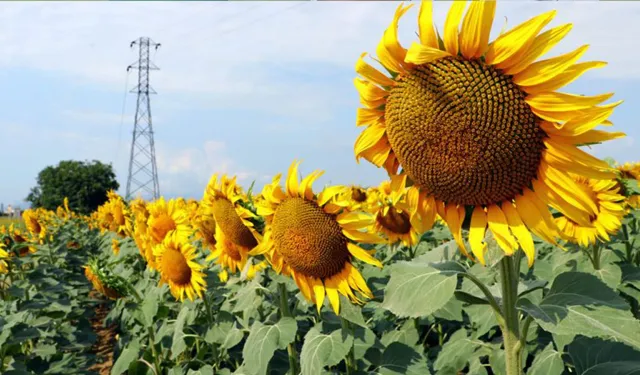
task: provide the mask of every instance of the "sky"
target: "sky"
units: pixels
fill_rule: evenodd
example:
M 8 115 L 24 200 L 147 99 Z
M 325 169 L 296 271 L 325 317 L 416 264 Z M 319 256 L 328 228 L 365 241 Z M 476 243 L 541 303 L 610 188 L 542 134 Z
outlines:
M 61 160 L 97 160 L 112 164 L 124 195 L 126 183 L 136 97 L 130 91 L 137 83 L 136 71 L 127 72 L 125 67 L 137 61 L 137 50 L 129 48 L 132 41 L 144 35 L 163 45 L 151 57 L 160 70 L 151 72 L 151 84 L 158 94 L 151 97 L 160 189 L 164 197 L 200 198 L 212 173 L 234 174 L 246 189 L 254 180 L 259 189 L 277 173 L 285 173 L 294 159 L 302 160 L 301 172 L 305 175 L 318 168 L 326 171 L 317 184 L 377 184 L 386 178 L 385 172 L 363 160 L 357 165 L 352 147 L 361 129 L 355 127 L 355 113 L 360 101 L 353 85 L 355 61 L 363 51 L 373 53 L 399 2 L 306 2 L 66 2 L 3 2 L 0 22 L 0 203 L 22 205 L 40 170 Z M 640 160 L 638 116 L 640 109 L 640 52 L 636 39 L 640 32 L 640 2 L 559 2 L 499 2 L 492 32 L 493 39 L 505 25 L 510 27 L 553 8 L 559 12 L 549 27 L 573 22 L 572 32 L 545 57 L 566 53 L 586 43 L 591 46 L 581 61 L 596 60 L 608 61 L 608 66 L 587 73 L 562 91 L 590 95 L 615 91 L 614 100 L 625 100 L 612 114 L 613 130 L 626 132 L 628 137 L 591 148 L 598 157 L 612 157 L 621 162 Z M 400 41 L 407 47 L 416 39 L 418 3 L 400 20 Z M 440 31 L 450 3 L 436 2 L 433 14 Z

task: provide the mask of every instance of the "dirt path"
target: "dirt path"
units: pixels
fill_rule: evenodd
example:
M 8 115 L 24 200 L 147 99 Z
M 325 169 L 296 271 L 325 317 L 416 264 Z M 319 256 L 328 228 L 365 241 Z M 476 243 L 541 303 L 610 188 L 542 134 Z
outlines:
M 96 354 L 98 362 L 89 368 L 89 370 L 101 375 L 109 375 L 113 364 L 113 349 L 116 344 L 116 326 L 106 327 L 103 326 L 104 319 L 109 314 L 109 309 L 106 304 L 101 304 L 95 309 L 96 314 L 91 320 L 92 327 L 97 336 L 97 340 L 91 350 Z M 100 298 L 99 294 L 92 291 L 94 298 Z

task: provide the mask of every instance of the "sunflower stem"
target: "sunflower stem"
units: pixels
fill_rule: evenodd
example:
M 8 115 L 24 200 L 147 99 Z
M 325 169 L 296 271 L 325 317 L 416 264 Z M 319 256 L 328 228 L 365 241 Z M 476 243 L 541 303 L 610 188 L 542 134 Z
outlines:
M 502 314 L 504 318 L 503 324 L 501 324 L 505 354 L 506 370 L 507 375 L 522 375 L 522 369 L 521 350 L 518 312 L 516 308 L 517 296 L 517 287 L 519 279 L 519 264 L 516 264 L 511 256 L 504 256 L 500 263 L 500 267 L 502 294 Z
M 593 262 L 593 266 L 595 270 L 600 270 L 601 265 L 600 264 L 600 259 L 601 251 L 600 247 L 597 243 L 592 246 L 592 250 L 593 258 L 592 257 Z
M 212 314 L 212 311 L 208 298 L 206 290 L 203 294 L 203 299 L 206 311 L 207 311 L 207 317 L 209 324 L 213 325 L 214 321 Z
M 353 347 L 352 345 L 345 359 L 346 369 L 347 375 L 351 375 L 355 373 L 356 369 L 355 364 L 355 357 Z M 343 334 L 348 333 L 354 336 L 354 331 L 353 327 L 350 322 L 345 319 L 341 317 L 341 323 Z
M 288 293 L 286 289 L 286 285 L 283 283 L 279 283 L 278 285 L 280 301 L 280 311 L 281 317 L 292 317 L 288 304 Z M 295 340 L 289 344 L 287 348 L 291 373 L 292 375 L 296 375 L 300 373 L 298 366 L 297 359 L 297 355 L 295 345 Z

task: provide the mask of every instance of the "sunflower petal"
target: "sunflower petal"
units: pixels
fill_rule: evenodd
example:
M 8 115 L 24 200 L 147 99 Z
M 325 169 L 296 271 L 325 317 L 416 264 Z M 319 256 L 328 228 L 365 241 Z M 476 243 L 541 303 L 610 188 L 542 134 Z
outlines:
M 517 242 L 510 233 L 507 221 L 505 216 L 501 209 L 497 205 L 493 204 L 488 207 L 487 218 L 488 226 L 495 238 L 497 243 L 506 255 L 512 255 L 518 247 Z
M 500 63 L 515 55 L 524 49 L 529 48 L 535 37 L 556 15 L 556 11 L 554 10 L 549 12 L 539 15 L 519 25 L 498 37 L 494 42 L 490 44 L 486 56 L 486 63 L 490 65 L 495 65 L 501 69 Z
M 515 236 L 528 259 L 528 266 L 531 267 L 535 260 L 535 246 L 531 234 L 521 219 L 517 211 L 511 202 L 504 202 L 501 208 L 505 215 L 507 222 L 512 233 Z
M 436 34 L 434 30 L 433 19 L 433 10 L 432 1 L 422 1 L 419 11 L 418 16 L 418 22 L 420 43 L 425 46 L 433 48 L 438 48 L 439 43 Z
M 522 71 L 514 76 L 513 79 L 514 83 L 522 87 L 532 86 L 542 84 L 548 82 L 565 71 L 577 61 L 588 50 L 588 45 L 584 45 L 569 53 L 545 60 L 540 61 L 532 64 Z
M 554 92 L 543 93 L 527 96 L 525 100 L 533 109 L 537 109 L 545 111 L 556 112 L 574 111 L 587 109 L 606 101 L 614 95 L 613 93 L 609 93 L 593 96 L 585 96 Z
M 495 15 L 496 1 L 473 1 L 470 6 L 463 20 L 460 35 L 460 51 L 464 57 L 471 59 L 482 56 L 488 47 L 488 42 L 493 21 Z
M 360 75 L 366 79 L 379 85 L 383 87 L 389 87 L 394 85 L 395 83 L 392 79 L 376 69 L 364 61 L 364 57 L 368 53 L 362 53 L 356 63 L 355 69 L 356 73 Z
M 554 91 L 563 87 L 574 81 L 587 71 L 591 69 L 604 67 L 608 63 L 600 61 L 593 61 L 591 62 L 578 63 L 568 68 L 563 72 L 558 75 L 551 80 L 535 85 L 524 87 L 523 88 L 528 94 L 536 94 Z
M 377 267 L 382 268 L 382 264 L 379 260 L 375 258 L 366 251 L 358 246 L 350 242 L 346 244 L 351 255 L 360 260 L 366 263 Z
M 471 220 L 469 232 L 469 241 L 472 252 L 482 265 L 486 265 L 484 255 L 487 245 L 484 241 L 487 223 L 487 219 L 486 214 L 483 208 L 479 206 L 474 208 Z
M 556 45 L 561 40 L 565 37 L 572 28 L 572 24 L 566 24 L 551 29 L 537 36 L 534 40 L 530 47 L 514 56 L 502 65 L 505 73 L 511 75 L 516 75 L 525 69 L 539 57 L 543 55 Z
M 466 1 L 462 1 L 454 1 L 447 15 L 444 26 L 444 45 L 446 50 L 453 56 L 457 56 L 459 51 L 459 28 L 466 5 Z
M 405 62 L 420 65 L 429 63 L 445 57 L 452 56 L 449 52 L 445 51 L 435 48 L 417 43 L 414 42 L 410 47 L 405 57 Z

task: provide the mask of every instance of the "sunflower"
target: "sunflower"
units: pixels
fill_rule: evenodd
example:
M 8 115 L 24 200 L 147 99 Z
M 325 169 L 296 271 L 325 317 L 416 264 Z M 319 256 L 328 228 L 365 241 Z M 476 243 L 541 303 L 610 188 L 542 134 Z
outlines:
M 147 223 L 147 230 L 148 238 L 152 246 L 162 243 L 167 236 L 177 236 L 183 238 L 188 238 L 192 233 L 192 229 L 188 219 L 188 214 L 184 206 L 177 200 L 171 199 L 167 202 L 162 196 L 159 199 L 147 205 L 149 216 Z
M 353 293 L 358 292 L 371 299 L 372 294 L 360 272 L 352 265 L 352 258 L 357 258 L 367 263 L 380 267 L 383 265 L 369 253 L 352 242 L 377 243 L 385 241 L 376 235 L 361 231 L 372 226 L 373 216 L 363 212 L 351 211 L 349 202 L 334 199 L 346 188 L 342 186 L 327 187 L 316 197 L 312 190 L 312 184 L 324 172 L 315 171 L 298 183 L 298 163 L 294 162 L 289 168 L 285 191 L 280 185 L 281 175 L 277 175 L 271 184 L 265 186 L 262 193 L 265 200 L 258 206 L 258 214 L 265 217 L 266 223 L 264 240 L 251 254 L 265 254 L 275 271 L 292 277 L 307 300 L 314 302 L 320 311 L 326 295 L 335 312 L 339 313 L 339 293 L 358 303 L 362 301 Z
M 187 298 L 193 301 L 197 295 L 201 298 L 203 290 L 206 288 L 205 275 L 201 271 L 203 267 L 196 262 L 196 249 L 189 243 L 187 238 L 176 236 L 166 236 L 164 240 L 153 248 L 153 252 L 160 274 L 160 285 L 168 283 L 172 294 L 178 301 L 183 301 L 186 293 Z
M 32 209 L 28 209 L 23 212 L 22 216 L 26 227 L 29 233 L 40 242 L 41 242 L 46 238 L 47 232 L 46 228 L 41 219 L 40 216 L 41 211 L 37 210 L 35 211 Z
M 354 185 L 346 188 L 340 195 L 340 200 L 349 200 L 351 203 L 350 208 L 354 210 L 359 210 L 368 211 L 371 202 L 373 197 L 371 194 L 371 192 L 359 186 Z
M 243 269 L 248 259 L 248 253 L 261 241 L 262 237 L 255 227 L 255 223 L 258 217 L 255 213 L 248 209 L 246 205 L 247 199 L 236 182 L 236 176 L 230 179 L 224 174 L 219 180 L 217 175 L 213 175 L 206 188 L 202 204 L 206 206 L 215 223 L 215 244 L 211 253 L 205 260 L 209 261 L 213 260 L 225 270 L 236 272 Z
M 435 210 L 445 220 L 462 252 L 469 256 L 462 237 L 462 226 L 468 209 L 471 214 L 469 241 L 473 255 L 483 264 L 486 245 L 482 240 L 488 227 L 505 253 L 510 256 L 521 246 L 532 265 L 535 254 L 531 232 L 552 243 L 562 236 L 555 224 L 548 207 L 552 207 L 581 225 L 588 225 L 591 216 L 597 214 L 597 205 L 567 173 L 598 179 L 616 178 L 608 164 L 584 152 L 578 146 L 624 137 L 622 132 L 609 133 L 593 129 L 600 124 L 611 125 L 607 119 L 620 102 L 600 105 L 614 94 L 584 96 L 554 91 L 576 79 L 587 70 L 604 66 L 603 61 L 575 63 L 586 51 L 586 45 L 566 54 L 535 62 L 571 30 L 571 23 L 539 33 L 555 17 L 556 11 L 544 13 L 500 35 L 490 44 L 489 37 L 497 2 L 472 1 L 465 15 L 466 1 L 454 1 L 446 19 L 442 35 L 436 32 L 432 19 L 432 2 L 422 2 L 418 16 L 419 41 L 404 49 L 398 41 L 398 22 L 411 6 L 399 6 L 377 49 L 377 60 L 390 74 L 384 74 L 365 62 L 363 53 L 356 64 L 356 71 L 362 78 L 354 79 L 363 107 L 357 110 L 357 126 L 366 126 L 355 143 L 356 159 L 364 158 L 392 175 L 398 174 L 399 166 L 421 191 L 426 203 L 420 209 Z
M 379 187 L 375 202 L 371 204 L 369 212 L 375 215 L 375 221 L 373 227 L 375 232 L 384 234 L 390 243 L 396 243 L 401 241 L 405 246 L 415 246 L 419 241 L 419 236 L 425 231 L 432 227 L 435 220 L 435 212 L 426 210 L 417 210 L 420 203 L 418 188 L 412 187 L 406 188 L 406 174 L 392 176 L 390 180 L 382 182 Z
M 555 219 L 558 226 L 571 242 L 575 242 L 581 246 L 585 247 L 591 244 L 595 244 L 598 238 L 602 241 L 610 241 L 609 235 L 615 234 L 620 228 L 622 224 L 621 221 L 625 214 L 625 197 L 619 194 L 619 183 L 615 180 L 602 180 L 588 179 L 581 176 L 573 176 L 575 180 L 585 193 L 591 196 L 593 200 L 597 203 L 597 213 L 590 218 L 590 225 L 585 226 L 575 222 L 565 216 L 560 216 Z
M 152 269 L 155 269 L 155 263 L 153 260 L 153 253 L 152 248 L 148 239 L 148 227 L 147 223 L 149 218 L 149 211 L 147 210 L 146 203 L 141 198 L 137 198 L 130 202 L 130 208 L 133 216 L 127 222 L 127 231 L 133 238 L 140 253 L 147 263 Z
M 199 205 L 193 219 L 194 226 L 196 230 L 195 237 L 200 240 L 203 247 L 211 251 L 215 250 L 216 241 L 215 234 L 215 229 L 216 225 L 215 220 L 211 211 L 206 205 Z
M 622 178 L 630 179 L 634 179 L 640 181 L 640 162 L 632 163 L 628 162 L 622 165 L 617 165 L 616 168 L 620 173 Z
M 7 273 L 8 271 L 8 266 L 6 262 L 6 261 L 9 257 L 9 255 L 4 248 L 5 247 L 4 243 L 0 243 L 0 273 Z
M 98 265 L 97 261 L 92 261 L 88 264 L 84 266 L 83 265 L 85 276 L 89 282 L 93 285 L 94 289 L 108 298 L 114 300 L 120 297 L 121 295 L 116 288 L 109 286 L 104 274 Z
M 116 256 L 119 254 L 120 250 L 120 243 L 118 239 L 114 238 L 113 237 L 111 247 L 113 252 Z

